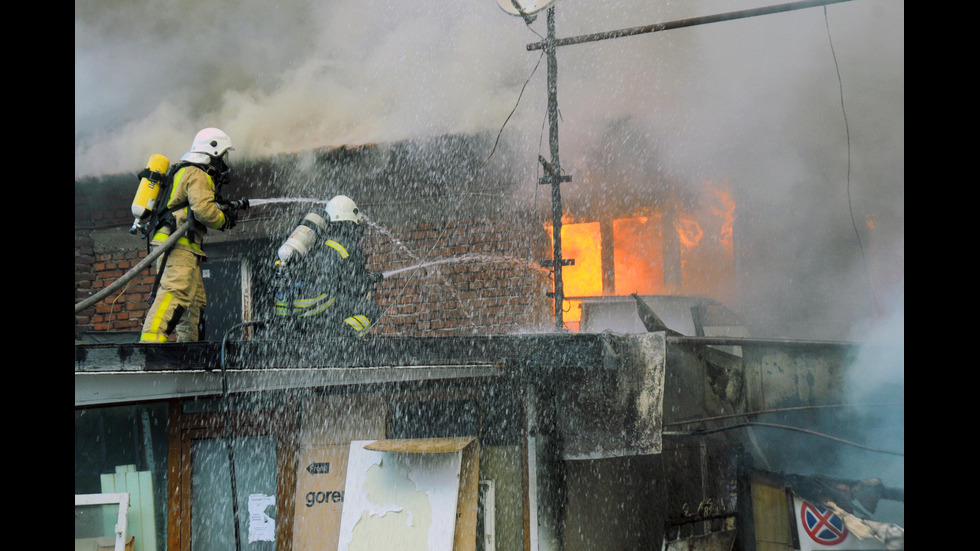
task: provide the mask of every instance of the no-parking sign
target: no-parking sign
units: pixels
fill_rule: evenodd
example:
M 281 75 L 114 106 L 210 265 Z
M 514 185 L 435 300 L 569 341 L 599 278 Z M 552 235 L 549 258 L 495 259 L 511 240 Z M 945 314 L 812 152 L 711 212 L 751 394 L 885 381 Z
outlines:
M 800 508 L 800 515 L 801 527 L 805 533 L 813 542 L 828 546 L 834 546 L 844 541 L 849 535 L 843 519 L 833 511 L 818 505 L 803 501 Z
M 827 550 L 836 549 L 843 551 L 860 550 L 882 550 L 887 549 L 882 542 L 872 538 L 861 539 L 848 530 L 844 519 L 832 509 L 802 499 L 798 497 L 794 497 L 796 520 L 801 551 Z

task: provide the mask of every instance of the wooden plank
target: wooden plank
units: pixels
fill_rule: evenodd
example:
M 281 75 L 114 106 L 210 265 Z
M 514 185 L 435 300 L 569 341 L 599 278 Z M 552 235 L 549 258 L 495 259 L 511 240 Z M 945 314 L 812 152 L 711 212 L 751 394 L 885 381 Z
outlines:
M 103 517 L 103 534 L 115 534 L 115 527 L 118 517 L 116 509 L 106 513 L 106 507 L 101 505 Z M 100 475 L 101 493 L 118 493 L 123 492 L 126 490 L 117 488 L 115 475 L 111 473 Z
M 140 534 L 143 516 L 143 513 L 139 506 L 141 502 L 141 494 L 139 484 L 139 475 L 137 471 L 133 470 L 127 470 L 116 474 L 121 478 L 126 492 L 130 493 L 129 508 L 128 507 L 126 534 L 127 538 L 132 535 Z
M 180 404 L 177 400 L 171 400 L 168 407 L 171 418 L 168 429 L 168 474 L 167 525 L 167 544 L 166 549 L 174 551 L 181 551 L 181 538 L 182 534 L 180 513 L 183 495 L 181 491 L 183 487 L 181 479 L 181 475 L 184 471 L 181 465 L 182 451 L 181 429 L 182 415 Z
M 133 499 L 133 505 L 138 507 L 142 513 L 142 518 L 139 531 L 131 530 L 130 533 L 136 536 L 136 551 L 156 551 L 156 530 L 154 496 L 152 478 L 152 473 L 149 471 L 142 471 L 138 473 L 138 484 L 140 493 L 140 497 L 138 503 Z
M 751 491 L 752 498 L 753 516 L 755 523 L 755 537 L 756 551 L 789 551 L 793 549 L 792 536 L 793 527 L 791 521 L 792 511 L 788 510 L 786 490 L 784 487 L 770 484 L 760 480 L 754 480 Z
M 457 502 L 456 522 L 454 536 L 454 551 L 475 551 L 477 534 L 476 535 L 479 486 L 479 445 L 478 441 L 470 445 L 466 445 L 462 452 L 460 479 Z M 474 442 L 475 438 L 469 441 Z
M 297 466 L 300 455 L 298 432 L 300 408 L 297 402 L 290 400 L 288 405 L 282 411 L 281 430 L 278 431 L 276 460 L 277 464 L 277 477 L 276 500 L 277 513 L 276 528 L 276 551 L 292 551 L 295 520 L 295 511 L 293 506 L 297 496 Z
M 472 437 L 463 437 L 461 438 L 441 438 L 419 439 L 393 439 L 379 440 L 364 446 L 364 449 L 386 452 L 421 453 L 456 453 L 462 450 L 476 439 Z

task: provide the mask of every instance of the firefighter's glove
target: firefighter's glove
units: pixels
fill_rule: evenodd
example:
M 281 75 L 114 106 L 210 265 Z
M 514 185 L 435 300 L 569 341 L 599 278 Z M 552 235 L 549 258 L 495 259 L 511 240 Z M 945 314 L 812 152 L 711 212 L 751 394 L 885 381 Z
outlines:
M 225 221 L 223 225 L 219 228 L 222 231 L 228 230 L 233 228 L 237 225 L 238 211 L 239 210 L 231 208 L 231 206 L 223 206 L 222 209 L 225 217 Z
M 371 285 L 376 284 L 382 282 L 384 278 L 383 272 L 377 271 L 369 271 L 369 278 Z

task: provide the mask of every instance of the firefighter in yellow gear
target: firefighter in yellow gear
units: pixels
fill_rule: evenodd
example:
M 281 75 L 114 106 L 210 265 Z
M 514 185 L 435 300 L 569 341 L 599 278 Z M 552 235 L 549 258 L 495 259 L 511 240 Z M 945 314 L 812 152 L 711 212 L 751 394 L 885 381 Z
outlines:
M 227 134 L 217 128 L 208 128 L 200 131 L 194 138 L 191 148 L 171 171 L 172 183 L 165 203 L 170 214 L 152 236 L 151 246 L 158 247 L 191 217 L 195 220 L 188 232 L 157 260 L 158 284 L 153 301 L 142 328 L 140 342 L 166 342 L 176 329 L 177 342 L 196 342 L 200 337 L 199 326 L 207 300 L 200 266 L 207 258 L 202 246 L 207 229 L 228 230 L 235 226 L 241 202 L 224 203 L 220 200 L 219 189 L 227 181 L 230 169 L 227 163 L 228 152 L 234 150 Z
M 353 200 L 346 196 L 338 195 L 329 201 L 326 208 L 327 221 L 312 212 L 299 225 L 310 231 L 295 231 L 279 250 L 277 263 L 280 267 L 278 288 L 275 299 L 275 311 L 277 318 L 292 332 L 307 336 L 365 336 L 380 316 L 380 309 L 373 301 L 373 286 L 383 279 L 382 273 L 366 269 L 366 259 L 360 243 L 364 228 L 363 217 Z

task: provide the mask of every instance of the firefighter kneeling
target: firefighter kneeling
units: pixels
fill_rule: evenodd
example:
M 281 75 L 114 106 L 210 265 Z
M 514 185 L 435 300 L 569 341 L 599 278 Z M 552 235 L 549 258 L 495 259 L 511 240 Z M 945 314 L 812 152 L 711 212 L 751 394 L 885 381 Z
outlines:
M 275 298 L 275 311 L 277 319 L 287 325 L 289 330 L 308 336 L 365 335 L 380 316 L 380 308 L 373 302 L 373 287 L 384 278 L 381 273 L 367 269 L 365 256 L 360 244 L 364 229 L 363 216 L 352 199 L 339 194 L 329 201 L 326 207 L 327 220 L 312 211 L 302 221 L 278 250 L 277 270 L 278 286 Z

